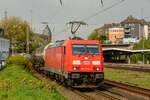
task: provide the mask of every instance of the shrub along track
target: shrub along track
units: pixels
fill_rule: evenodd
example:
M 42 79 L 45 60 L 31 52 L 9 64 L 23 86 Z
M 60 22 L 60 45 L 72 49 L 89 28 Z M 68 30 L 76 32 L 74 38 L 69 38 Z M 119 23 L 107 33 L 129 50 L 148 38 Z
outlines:
M 105 80 L 104 84 L 101 85 L 100 88 L 91 88 L 93 89 L 87 88 L 72 88 L 68 88 L 63 85 L 58 83 L 59 82 L 54 81 L 54 80 L 52 81 L 49 76 L 45 73 L 40 72 L 33 69 L 31 69 L 32 74 L 39 79 L 44 82 L 47 87 L 48 88 L 53 91 L 55 91 L 55 89 L 63 96 L 67 99 L 70 100 L 103 100 L 118 100 L 122 99 L 131 100 L 149 100 L 150 94 L 149 90 L 140 89 L 138 88 L 132 87 L 133 89 L 131 90 L 131 86 L 127 87 L 123 86 L 125 85 L 120 85 L 120 83 L 116 83 L 112 81 L 106 80 Z

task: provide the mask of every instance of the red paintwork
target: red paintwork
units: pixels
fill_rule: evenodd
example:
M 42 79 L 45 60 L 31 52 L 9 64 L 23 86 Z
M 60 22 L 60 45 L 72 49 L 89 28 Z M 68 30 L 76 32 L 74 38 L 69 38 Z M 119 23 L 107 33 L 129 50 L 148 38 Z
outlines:
M 65 41 L 62 45 L 58 47 L 54 47 L 48 48 L 45 50 L 45 65 L 50 68 L 54 69 L 59 72 L 71 73 L 72 72 L 103 72 L 103 62 L 102 49 L 100 44 L 99 41 L 93 40 L 65 40 Z M 72 52 L 72 44 L 97 44 L 100 48 L 99 47 L 100 54 L 95 55 L 89 54 L 76 55 L 78 54 L 74 55 Z M 97 60 L 101 62 L 101 64 L 96 66 L 94 66 L 92 65 L 92 61 L 94 61 Z M 74 60 L 80 60 L 81 62 L 81 64 L 77 66 L 78 65 L 73 65 L 72 62 Z M 73 66 L 76 66 L 80 69 L 76 71 L 73 71 Z M 97 71 L 93 68 L 96 67 L 101 68 L 99 69 L 101 70 Z M 64 53 L 64 46 L 65 48 L 65 55 Z M 89 59 L 85 60 L 85 58 L 86 57 Z

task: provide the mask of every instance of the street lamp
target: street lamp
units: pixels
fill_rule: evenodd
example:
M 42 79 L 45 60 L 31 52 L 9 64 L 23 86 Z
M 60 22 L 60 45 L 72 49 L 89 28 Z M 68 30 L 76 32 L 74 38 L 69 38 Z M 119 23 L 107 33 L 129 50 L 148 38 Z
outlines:
M 143 41 L 142 42 L 143 46 L 142 44 L 143 54 L 143 58 L 142 56 L 143 60 L 143 65 L 145 61 L 144 49 L 145 49 L 144 41 L 145 39 L 144 32 L 143 30 L 142 32 L 142 37 Z M 144 31 L 144 23 L 142 18 L 142 21 L 143 29 Z

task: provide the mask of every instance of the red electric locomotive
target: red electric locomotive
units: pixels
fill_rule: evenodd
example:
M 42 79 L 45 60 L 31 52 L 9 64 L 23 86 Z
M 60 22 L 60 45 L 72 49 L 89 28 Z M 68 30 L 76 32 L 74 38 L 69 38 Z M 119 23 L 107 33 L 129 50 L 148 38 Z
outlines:
M 93 86 L 98 86 L 104 80 L 103 63 L 103 57 L 101 43 L 100 45 L 99 41 L 93 40 L 67 40 L 63 41 L 57 42 L 53 44 L 51 43 L 47 45 L 44 49 L 43 55 L 44 61 L 44 66 L 46 67 L 42 67 L 39 69 L 46 70 L 52 76 L 64 83 L 68 84 L 67 85 L 75 87 L 86 86 L 92 85 Z

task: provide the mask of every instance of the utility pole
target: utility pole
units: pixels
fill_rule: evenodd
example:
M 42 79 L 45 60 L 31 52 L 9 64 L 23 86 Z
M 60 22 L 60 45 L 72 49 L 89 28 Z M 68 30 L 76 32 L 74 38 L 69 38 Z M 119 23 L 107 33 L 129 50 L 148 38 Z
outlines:
M 7 13 L 8 15 L 7 11 L 4 11 L 4 18 L 7 19 Z
M 26 29 L 26 53 L 29 54 L 29 49 L 30 51 L 29 44 L 29 26 L 27 26 Z
M 33 25 L 32 27 L 33 21 L 33 15 L 32 17 L 33 13 L 32 8 L 30 11 L 31 20 L 30 25 L 31 23 L 31 31 L 32 29 Z
M 143 19 L 144 21 L 143 16 L 143 8 L 141 8 L 141 15 L 142 23 L 141 23 L 143 27 L 142 34 L 143 43 L 142 41 L 143 46 L 142 44 L 143 54 L 143 58 L 142 56 L 143 60 L 143 65 L 145 61 L 144 49 L 145 49 L 144 41 L 145 39 L 144 34 L 144 30 L 143 32 L 144 28 L 144 24 Z
M 0 19 L 4 18 L 3 17 L 2 10 L 0 8 Z

